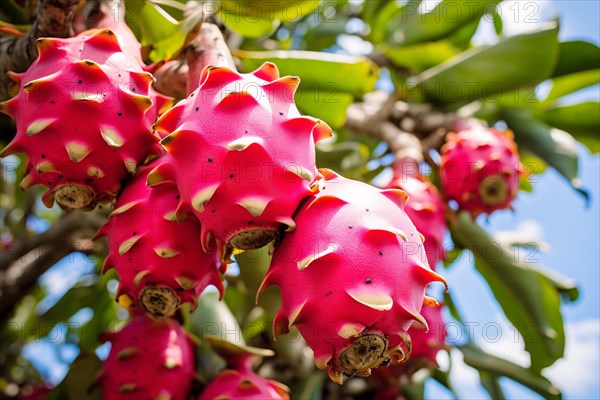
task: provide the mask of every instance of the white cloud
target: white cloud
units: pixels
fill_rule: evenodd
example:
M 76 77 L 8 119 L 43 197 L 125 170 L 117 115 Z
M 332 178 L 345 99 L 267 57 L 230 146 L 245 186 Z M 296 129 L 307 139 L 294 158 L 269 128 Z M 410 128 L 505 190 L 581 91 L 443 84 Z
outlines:
M 600 374 L 600 319 L 589 319 L 566 324 L 566 330 L 567 340 L 565 357 L 546 370 L 546 374 L 563 392 L 566 398 L 598 398 L 600 391 L 600 385 L 598 381 Z

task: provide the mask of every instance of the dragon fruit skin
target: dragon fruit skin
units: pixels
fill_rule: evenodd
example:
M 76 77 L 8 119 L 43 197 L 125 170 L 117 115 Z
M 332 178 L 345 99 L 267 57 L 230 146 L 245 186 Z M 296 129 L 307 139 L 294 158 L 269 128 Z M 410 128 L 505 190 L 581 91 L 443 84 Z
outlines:
M 226 67 L 207 67 L 202 71 L 199 88 L 163 115 L 155 125 L 156 134 L 162 138 L 161 142 L 170 155 L 171 163 L 156 169 L 149 175 L 149 185 L 155 185 L 167 181 L 176 181 L 182 200 L 180 212 L 193 212 L 202 224 L 202 244 L 205 249 L 214 237 L 230 248 L 245 250 L 259 248 L 272 241 L 281 229 L 293 230 L 294 226 L 292 215 L 302 199 L 310 194 L 310 186 L 316 175 L 314 142 L 331 135 L 331 129 L 323 122 L 299 114 L 293 99 L 299 81 L 297 77 L 279 77 L 276 65 L 266 62 L 254 72 L 242 75 Z
M 99 200 L 114 198 L 120 189 L 120 184 L 128 172 L 135 173 L 137 167 L 149 154 L 161 151 L 156 138 L 152 133 L 151 124 L 157 119 L 158 107 L 164 105 L 164 98 L 151 88 L 152 75 L 144 71 L 138 57 L 120 49 L 133 47 L 121 42 L 123 40 L 108 29 L 87 31 L 75 37 L 66 39 L 44 38 L 37 41 L 39 56 L 24 74 L 9 74 L 19 86 L 18 95 L 0 105 L 0 110 L 16 119 L 17 131 L 15 139 L 5 148 L 2 155 L 18 152 L 24 153 L 28 156 L 27 173 L 20 185 L 24 190 L 36 184 L 42 184 L 49 189 L 43 197 L 44 203 L 50 208 L 55 199 L 64 210 L 93 208 Z
M 429 330 L 421 329 L 418 327 L 412 327 L 408 330 L 412 340 L 412 351 L 409 361 L 402 363 L 392 363 L 386 368 L 380 368 L 375 370 L 373 374 L 376 390 L 375 398 L 379 400 L 394 400 L 405 399 L 401 392 L 404 385 L 404 379 L 412 379 L 413 374 L 424 368 L 430 369 L 437 368 L 438 364 L 436 358 L 439 351 L 446 348 L 445 341 L 447 334 L 445 323 L 442 317 L 443 306 L 438 307 L 423 307 L 422 314 L 428 324 Z
M 445 254 L 443 241 L 448 229 L 445 220 L 445 206 L 442 198 L 436 187 L 423 176 L 406 176 L 396 175 L 392 181 L 388 184 L 388 188 L 398 188 L 403 190 L 408 194 L 409 198 L 407 203 L 404 208 L 405 211 L 419 232 L 425 237 L 424 244 L 430 267 L 435 270 L 437 263 L 445 258 Z
M 441 176 L 442 186 L 447 198 L 455 200 L 461 209 L 468 211 L 474 216 L 484 213 L 489 214 L 497 210 L 508 208 L 518 192 L 519 186 L 519 177 L 523 170 L 520 163 L 516 145 L 511 131 L 501 132 L 495 129 L 479 127 L 468 130 L 448 134 L 446 141 L 441 150 Z
M 278 382 L 266 379 L 258 375 L 252 370 L 251 361 L 251 357 L 242 357 L 234 362 L 228 361 L 227 369 L 223 370 L 214 380 L 210 382 L 197 398 L 197 400 L 229 399 L 244 400 L 262 400 L 266 399 L 277 400 L 289 400 L 289 389 L 284 385 Z
M 342 384 L 342 374 L 369 376 L 372 368 L 389 362 L 391 357 L 401 361 L 410 350 L 410 340 L 407 331 L 414 322 L 427 325 L 419 313 L 423 304 L 436 303 L 425 295 L 425 286 L 434 281 L 445 281 L 428 267 L 421 236 L 403 210 L 407 196 L 405 192 L 395 189 L 381 190 L 366 184 L 344 178 L 328 170 L 321 170 L 325 179 L 319 182 L 320 192 L 307 199 L 295 214 L 297 229 L 285 235 L 275 252 L 270 268 L 258 292 L 271 285 L 279 286 L 283 303 L 274 321 L 274 336 L 288 332 L 291 326 L 295 325 L 314 352 L 316 364 L 321 369 L 327 368 L 331 379 Z
M 437 363 L 436 358 L 439 351 L 445 348 L 445 340 L 447 336 L 446 325 L 442 314 L 443 306 L 433 307 L 423 307 L 421 314 L 427 322 L 429 330 L 421 329 L 418 327 L 411 328 L 409 331 L 412 341 L 412 351 L 409 363 L 413 362 L 419 359 L 423 359 L 428 364 L 433 367 L 437 367 Z
M 99 379 L 103 392 L 103 398 L 113 400 L 161 399 L 182 400 L 187 399 L 195 376 L 193 344 L 188 334 L 175 320 L 167 318 L 160 321 L 155 321 L 143 315 L 132 318 L 124 328 L 118 332 L 109 335 L 108 339 L 112 344 L 110 353 L 104 364 L 103 370 Z
M 98 236 L 108 236 L 109 254 L 106 259 L 104 270 L 114 267 L 119 278 L 119 287 L 117 291 L 117 300 L 123 295 L 129 296 L 126 304 L 138 305 L 156 317 L 171 316 L 181 304 L 190 303 L 194 309 L 198 297 L 207 285 L 211 284 L 218 288 L 222 297 L 224 289 L 218 269 L 218 262 L 214 248 L 212 254 L 205 253 L 199 245 L 200 223 L 192 217 L 181 221 L 176 219 L 176 209 L 179 202 L 177 188 L 172 184 L 151 188 L 146 185 L 147 174 L 154 168 L 165 162 L 164 158 L 159 158 L 141 169 L 125 186 L 120 195 L 108 222 L 99 232 Z

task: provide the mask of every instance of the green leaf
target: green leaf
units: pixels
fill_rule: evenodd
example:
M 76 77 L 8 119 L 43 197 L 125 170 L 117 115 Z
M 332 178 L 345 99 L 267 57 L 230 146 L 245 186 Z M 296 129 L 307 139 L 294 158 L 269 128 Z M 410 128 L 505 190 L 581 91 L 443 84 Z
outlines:
M 224 23 L 233 31 L 248 38 L 256 38 L 270 35 L 282 22 L 288 22 L 292 23 L 297 22 L 305 15 L 312 13 L 318 9 L 319 0 L 295 0 L 269 1 L 259 2 L 248 0 L 221 0 L 219 10 L 219 15 Z
M 234 54 L 239 57 L 245 70 L 249 71 L 257 68 L 266 60 L 276 64 L 282 76 L 287 75 L 295 75 L 301 78 L 301 89 L 325 91 L 347 92 L 359 97 L 368 92 L 373 91 L 375 83 L 378 77 L 378 68 L 372 61 L 365 57 L 316 52 L 300 51 L 274 51 L 254 52 L 237 50 Z
M 353 103 L 354 97 L 351 93 L 337 91 L 334 85 L 325 85 L 322 90 L 317 91 L 305 90 L 299 90 L 295 97 L 296 104 L 303 113 L 321 119 L 329 124 L 333 130 L 340 128 L 344 125 L 346 118 L 346 111 L 349 105 Z
M 526 148 L 556 170 L 581 194 L 588 200 L 589 195 L 582 187 L 581 183 L 578 178 L 578 160 L 576 142 L 571 135 L 563 131 L 549 126 L 533 116 L 531 110 L 522 108 L 516 109 L 505 108 L 501 113 L 501 117 L 514 132 L 518 145 Z
M 382 43 L 386 38 L 386 33 L 391 24 L 390 21 L 399 18 L 406 9 L 418 5 L 419 1 L 409 1 L 407 5 L 402 5 L 398 2 L 394 0 L 383 0 L 381 1 L 365 1 L 363 5 L 363 17 L 370 27 L 369 37 L 373 43 Z
M 291 391 L 291 400 L 321 400 L 323 391 L 325 375 L 321 371 L 316 371 L 301 378 Z
M 525 368 L 506 360 L 489 354 L 473 343 L 469 343 L 458 347 L 463 354 L 464 363 L 480 371 L 484 371 L 492 375 L 507 377 L 525 386 L 538 393 L 547 399 L 561 399 L 561 394 L 558 388 L 541 375 L 536 375 Z M 493 395 L 492 398 L 497 398 Z
M 531 370 L 537 373 L 564 355 L 565 339 L 563 321 L 560 309 L 559 293 L 552 281 L 535 269 L 526 261 L 517 261 L 512 253 L 498 243 L 482 228 L 472 220 L 468 214 L 462 212 L 456 219 L 451 231 L 454 240 L 472 251 L 475 256 L 475 267 L 487 282 L 508 319 L 521 334 L 525 343 L 525 348 L 531 355 Z
M 102 399 L 101 390 L 90 390 L 96 377 L 102 368 L 102 362 L 93 351 L 84 351 L 74 360 L 64 381 L 65 386 L 64 388 L 68 399 L 83 399 L 98 400 Z
M 192 27 L 188 24 L 183 24 L 176 20 L 157 4 L 148 1 L 140 2 L 127 1 L 127 7 L 126 20 L 128 24 L 136 34 L 143 46 L 153 46 L 149 56 L 152 61 L 158 61 L 171 57 L 179 51 L 185 40 L 187 32 Z
M 569 132 L 578 140 L 587 146 L 593 154 L 600 152 L 600 103 L 596 102 L 584 102 L 578 104 L 559 107 L 548 108 L 536 113 L 536 116 L 548 124 L 555 127 Z
M 432 378 L 441 385 L 445 388 L 451 393 L 453 394 L 454 398 L 459 398 L 453 387 L 452 383 L 450 379 L 450 371 L 444 371 L 438 368 L 431 371 L 431 378 Z
M 600 69 L 593 69 L 589 70 L 562 76 L 552 80 L 552 89 L 542 104 L 547 104 L 552 100 L 554 100 L 566 95 L 593 85 L 600 83 Z
M 239 0 L 221 0 L 219 11 L 237 15 L 240 20 L 244 19 L 250 24 L 259 19 L 271 21 L 277 20 L 281 20 L 285 22 L 292 22 L 297 21 L 301 17 L 317 10 L 319 5 L 319 0 L 289 0 L 267 1 Z
M 426 98 L 436 102 L 448 103 L 465 102 L 470 102 L 480 98 L 495 99 L 500 92 L 519 89 L 524 86 L 539 83 L 549 77 L 554 68 L 558 50 L 558 43 L 557 39 L 558 27 L 557 23 L 551 23 L 537 31 L 510 37 L 493 46 L 483 46 L 466 51 L 455 57 L 435 67 L 425 71 L 410 81 Z
M 420 44 L 401 47 L 388 47 L 382 44 L 382 51 L 395 65 L 408 68 L 415 71 L 420 72 L 439 64 L 455 56 L 461 52 L 447 40 Z
M 56 324 L 67 321 L 70 318 L 83 307 L 90 307 L 104 297 L 110 298 L 105 288 L 99 285 L 88 285 L 86 286 L 76 286 L 67 291 L 63 297 L 52 307 L 38 318 L 36 322 L 39 324 L 40 329 L 34 330 L 38 338 L 46 336 Z
M 502 34 L 503 30 L 503 22 L 501 16 L 498 12 L 497 8 L 496 8 L 489 14 L 492 16 L 494 28 L 497 35 L 499 36 Z
M 353 141 L 342 141 L 342 142 L 319 144 L 317 147 L 317 164 L 321 168 L 327 168 L 346 173 L 350 170 L 363 166 L 368 160 L 369 154 L 369 150 L 366 145 Z
M 316 51 L 320 51 L 336 44 L 337 42 L 338 35 L 346 33 L 346 25 L 348 22 L 348 18 L 340 16 L 336 16 L 334 20 L 321 23 L 314 28 L 309 30 L 302 38 L 306 50 Z
M 447 292 L 445 292 L 444 295 L 444 303 L 453 318 L 461 323 L 463 323 L 464 320 L 461 315 L 451 295 Z
M 235 339 L 237 343 L 244 344 L 243 337 L 241 331 L 240 325 L 224 302 L 219 301 L 219 294 L 215 292 L 204 292 L 200 297 L 197 308 L 187 320 L 186 325 L 190 332 L 202 340 L 207 335 L 223 338 Z
M 418 8 L 414 7 L 404 13 L 399 25 L 395 30 L 394 34 L 390 36 L 390 42 L 395 45 L 407 45 L 421 42 L 438 40 L 447 36 L 456 31 L 465 25 L 473 23 L 478 20 L 493 7 L 503 0 L 484 0 L 475 2 L 467 0 L 443 0 L 433 9 L 425 9 L 426 13 L 422 14 L 418 12 Z
M 276 30 L 280 23 L 279 20 L 271 20 L 254 17 L 250 19 L 243 17 L 239 15 L 221 11 L 219 15 L 224 23 L 234 32 L 249 38 L 256 38 L 269 35 Z
M 489 373 L 485 371 L 479 371 L 481 384 L 489 393 L 491 398 L 497 400 L 503 400 L 506 398 L 499 383 L 498 376 Z
M 559 58 L 553 74 L 553 77 L 561 76 L 598 68 L 600 67 L 600 49 L 597 45 L 583 41 L 568 41 L 559 44 Z

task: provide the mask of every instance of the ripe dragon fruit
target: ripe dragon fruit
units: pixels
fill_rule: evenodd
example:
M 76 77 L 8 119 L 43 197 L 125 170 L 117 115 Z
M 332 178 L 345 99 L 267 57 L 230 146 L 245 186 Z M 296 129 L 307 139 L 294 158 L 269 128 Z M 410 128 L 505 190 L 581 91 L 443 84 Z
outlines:
M 448 134 L 446 142 L 441 150 L 441 180 L 445 194 L 448 198 L 456 201 L 460 208 L 470 212 L 474 217 L 482 213 L 489 214 L 497 210 L 508 208 L 517 194 L 519 187 L 519 177 L 523 170 L 520 163 L 516 145 L 511 131 L 501 132 L 492 128 L 475 127 L 471 129 Z
M 410 338 L 407 331 L 415 321 L 426 326 L 426 322 L 419 313 L 423 304 L 436 303 L 425 295 L 425 287 L 433 281 L 444 282 L 443 278 L 429 268 L 423 246 L 422 238 L 404 211 L 407 196 L 405 192 L 395 189 L 381 190 L 366 184 L 344 178 L 328 170 L 321 170 L 324 179 L 319 182 L 320 192 L 307 199 L 295 214 L 297 229 L 285 235 L 275 253 L 269 270 L 258 292 L 271 285 L 279 285 L 282 298 L 282 306 L 274 320 L 274 336 L 286 333 L 292 325 L 296 326 L 314 353 L 317 366 L 327 370 L 333 381 L 342 384 L 342 374 L 368 376 L 372 369 L 390 362 L 390 357 L 402 361 L 410 351 Z
M 331 129 L 323 121 L 300 115 L 293 98 L 300 79 L 288 76 L 280 78 L 276 65 L 266 62 L 254 72 L 242 75 L 226 67 L 205 67 L 200 78 L 200 87 L 162 116 L 155 125 L 155 129 L 172 161 L 169 165 L 163 165 L 152 172 L 147 180 L 151 186 L 167 181 L 176 181 L 182 200 L 180 212 L 193 212 L 202 224 L 202 246 L 207 250 L 209 242 L 215 238 L 219 241 L 221 254 L 234 248 L 245 250 L 260 248 L 276 238 L 280 229 L 294 230 L 292 215 L 302 199 L 310 194 L 310 185 L 316 176 L 314 142 L 331 136 Z
M 405 385 L 406 379 L 410 380 L 415 373 L 424 368 L 429 369 L 437 368 L 438 364 L 436 358 L 439 351 L 446 348 L 445 341 L 447 334 L 444 321 L 442 317 L 442 306 L 438 307 L 423 307 L 422 314 L 428 324 L 429 330 L 427 331 L 418 327 L 408 329 L 412 340 L 412 352 L 409 360 L 404 363 L 393 363 L 387 368 L 380 368 L 374 371 L 373 376 L 376 385 L 376 394 L 374 397 L 379 400 L 392 400 L 403 399 L 402 390 Z
M 17 131 L 15 139 L 3 150 L 2 157 L 18 151 L 28 156 L 27 173 L 20 185 L 24 190 L 36 184 L 42 184 L 49 189 L 42 198 L 48 208 L 56 201 L 65 210 L 93 208 L 99 200 L 115 197 L 127 172 L 135 173 L 137 165 L 144 161 L 149 153 L 161 151 L 151 127 L 165 98 L 151 89 L 152 75 L 144 71 L 137 56 L 121 50 L 135 48 L 107 29 L 86 31 L 76 37 L 66 39 L 42 38 L 37 41 L 39 56 L 24 74 L 8 74 L 19 86 L 18 95 L 0 105 L 0 110 L 16 119 Z
M 441 196 L 436 187 L 423 176 L 413 176 L 403 175 L 398 172 L 394 176 L 393 180 L 388 184 L 388 188 L 398 188 L 403 190 L 408 194 L 409 199 L 404 209 L 408 216 L 415 225 L 418 231 L 425 237 L 424 244 L 430 267 L 435 270 L 436 264 L 445 258 L 445 252 L 443 246 L 443 240 L 448 230 L 445 221 L 445 206 Z
M 194 309 L 198 297 L 208 284 L 218 287 L 222 297 L 224 289 L 218 270 L 218 262 L 215 248 L 211 254 L 205 253 L 199 245 L 200 231 L 200 223 L 193 218 L 178 220 L 176 214 L 179 195 L 174 184 L 151 188 L 145 185 L 149 171 L 165 162 L 163 157 L 142 168 L 123 189 L 107 224 L 99 230 L 98 236 L 108 236 L 109 254 L 106 259 L 104 269 L 115 268 L 120 280 L 117 295 L 120 303 L 138 305 L 155 317 L 171 316 L 182 303 L 191 303 Z
M 225 369 L 212 381 L 208 384 L 196 400 L 230 399 L 243 400 L 289 400 L 289 388 L 279 382 L 263 378 L 255 373 L 252 368 L 253 363 L 262 356 L 273 356 L 273 351 L 237 345 L 213 338 L 209 338 L 213 349 L 226 359 L 227 364 Z
M 104 364 L 103 370 L 98 380 L 103 392 L 103 398 L 114 400 L 157 399 L 183 400 L 187 398 L 195 377 L 193 344 L 188 334 L 175 320 L 167 318 L 160 321 L 155 321 L 143 315 L 139 315 L 133 318 L 123 329 L 116 333 L 109 334 L 107 338 L 112 344 L 110 353 Z
M 438 366 L 436 359 L 438 352 L 445 348 L 445 340 L 447 336 L 446 325 L 442 315 L 443 305 L 436 307 L 424 307 L 422 310 L 422 315 L 427 322 L 429 330 L 422 329 L 415 327 L 409 330 L 412 340 L 412 350 L 410 363 L 420 362 L 420 360 L 431 368 Z

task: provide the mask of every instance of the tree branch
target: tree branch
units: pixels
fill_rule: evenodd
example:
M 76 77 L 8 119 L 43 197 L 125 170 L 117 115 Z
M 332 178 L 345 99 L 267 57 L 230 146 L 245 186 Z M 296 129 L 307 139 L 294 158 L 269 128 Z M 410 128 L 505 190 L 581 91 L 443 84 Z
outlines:
M 65 215 L 48 230 L 27 240 L 16 244 L 2 255 L 0 274 L 0 321 L 4 321 L 12 312 L 17 303 L 34 287 L 38 277 L 62 258 L 75 251 L 87 253 L 94 253 L 94 247 L 90 245 L 90 239 L 105 220 L 103 216 L 92 213 L 73 212 Z
M 220 30 L 217 25 L 207 22 L 203 22 L 199 28 L 197 35 L 191 43 L 186 47 L 185 52 L 189 68 L 187 84 L 187 94 L 193 92 L 199 85 L 199 80 L 202 70 L 207 66 L 225 66 L 237 70 L 230 51 Z

